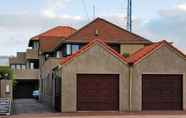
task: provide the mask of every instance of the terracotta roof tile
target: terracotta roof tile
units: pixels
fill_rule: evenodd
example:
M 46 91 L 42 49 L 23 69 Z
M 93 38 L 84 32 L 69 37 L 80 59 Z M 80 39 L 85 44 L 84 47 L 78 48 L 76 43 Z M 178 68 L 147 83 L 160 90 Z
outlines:
M 58 26 L 56 27 L 51 29 L 45 32 L 33 37 L 33 38 L 30 39 L 33 40 L 46 39 L 50 39 L 52 37 L 57 37 L 55 38 L 59 37 L 63 37 L 66 38 L 70 35 L 76 31 L 77 30 L 73 28 L 68 26 Z
M 46 40 L 42 39 L 39 40 L 40 44 L 40 49 L 41 53 L 52 52 L 55 47 L 60 43 L 62 43 L 60 42 L 65 39 L 59 38 L 61 39 L 57 38 L 51 37 L 50 40 Z
M 126 30 L 120 27 L 105 20 L 100 18 L 98 18 L 96 19 L 90 23 L 86 25 L 82 28 L 71 35 L 70 35 L 66 41 L 73 42 L 88 42 L 92 40 L 93 39 L 105 39 L 106 42 L 124 43 L 150 43 L 152 42 L 140 36 L 133 33 L 129 32 Z
M 125 63 L 131 64 L 135 64 L 136 63 L 142 59 L 145 58 L 146 55 L 150 54 L 163 46 L 168 46 L 177 52 L 186 59 L 186 58 L 185 54 L 180 51 L 176 48 L 170 43 L 164 40 L 156 43 L 154 43 L 139 50 L 130 56 L 131 57 L 126 58 L 124 57 L 109 46 L 102 40 L 98 39 L 96 39 L 90 42 L 82 48 L 70 56 L 67 57 L 60 60 L 59 63 L 61 64 L 65 64 L 69 62 L 75 58 L 80 55 L 84 52 L 85 52 L 89 49 L 95 44 L 97 43 L 99 44 L 109 52 Z
M 63 59 L 61 59 L 60 64 L 65 64 L 69 62 L 78 56 L 85 52 L 97 43 L 98 44 L 99 44 L 104 48 L 110 53 L 122 61 L 122 62 L 127 63 L 127 62 L 126 58 L 121 55 L 109 46 L 102 40 L 98 39 L 95 39 L 93 40 L 79 50 L 70 56 L 67 57 Z
M 128 63 L 135 63 L 136 62 L 145 56 L 152 51 L 157 47 L 160 46 L 161 43 L 155 43 L 148 46 L 143 47 L 145 48 L 140 49 L 129 57 L 128 57 L 127 61 L 128 59 Z
M 39 40 L 40 44 L 40 51 L 43 53 L 47 52 L 51 52 L 57 45 L 59 45 L 60 42 L 65 39 L 70 35 L 76 31 L 74 28 L 66 26 L 59 26 L 57 27 L 56 27 L 45 32 L 34 37 L 30 40 L 30 42 L 34 40 Z
M 133 54 L 129 57 L 127 58 L 127 62 L 130 64 L 134 64 L 141 60 L 142 59 L 147 55 L 153 52 L 163 46 L 165 46 L 165 45 L 170 47 L 175 50 L 186 59 L 186 58 L 185 54 L 184 54 L 176 48 L 170 43 L 166 42 L 168 41 L 163 40 L 163 41 L 149 45 L 150 46 L 145 46 L 145 47 L 139 50 Z
M 40 44 L 41 51 L 44 52 L 50 50 L 50 51 L 54 49 L 59 43 L 60 41 L 65 39 L 66 38 L 70 35 L 74 33 L 76 30 L 74 28 L 66 26 L 58 26 L 56 27 L 51 29 L 32 38 L 29 42 L 29 47 L 30 45 L 31 47 L 32 41 L 37 40 L 43 43 Z M 40 41 L 41 40 L 43 41 Z

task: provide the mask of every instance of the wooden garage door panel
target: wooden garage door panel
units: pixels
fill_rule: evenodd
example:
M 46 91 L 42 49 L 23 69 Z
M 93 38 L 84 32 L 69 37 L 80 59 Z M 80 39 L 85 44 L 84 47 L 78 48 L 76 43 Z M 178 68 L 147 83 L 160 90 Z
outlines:
M 143 110 L 182 110 L 182 75 L 168 75 L 158 74 L 154 75 L 148 74 L 150 75 L 143 75 L 142 80 L 142 84 L 143 88 L 142 93 L 142 106 Z
M 96 74 L 78 74 L 77 77 L 77 92 L 78 96 L 77 97 L 77 109 L 80 111 L 84 111 L 101 110 L 118 110 L 119 108 L 119 75 L 114 75 L 108 74 L 110 75 Z

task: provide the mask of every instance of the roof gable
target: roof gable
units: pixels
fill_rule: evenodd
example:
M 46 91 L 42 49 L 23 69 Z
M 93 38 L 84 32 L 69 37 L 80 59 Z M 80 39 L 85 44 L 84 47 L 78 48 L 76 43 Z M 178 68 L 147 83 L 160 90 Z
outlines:
M 109 46 L 101 40 L 97 39 L 95 39 L 89 43 L 85 46 L 70 56 L 67 57 L 63 59 L 61 59 L 60 64 L 62 65 L 66 64 L 70 62 L 75 58 L 88 51 L 88 50 L 96 45 L 99 45 L 112 55 L 117 58 L 124 63 L 127 64 L 127 62 L 126 58 L 125 58 Z
M 73 42 L 88 42 L 93 39 L 105 39 L 106 42 L 123 43 L 151 43 L 151 41 L 147 40 L 142 37 L 130 32 L 129 32 L 126 30 L 107 21 L 103 19 L 99 18 L 96 19 L 90 23 L 86 25 L 79 30 L 74 33 L 75 34 L 70 35 L 66 41 Z
M 143 48 L 139 50 L 135 53 L 129 57 L 127 58 L 127 62 L 130 64 L 136 64 L 141 61 L 146 57 L 149 55 L 150 55 L 156 51 L 157 50 L 164 46 L 168 47 L 170 49 L 176 53 L 183 58 L 186 59 L 185 53 L 184 55 L 180 50 L 179 50 L 176 48 L 171 44 L 164 40 L 162 41 L 157 43 L 151 44 L 153 45 L 146 46 Z

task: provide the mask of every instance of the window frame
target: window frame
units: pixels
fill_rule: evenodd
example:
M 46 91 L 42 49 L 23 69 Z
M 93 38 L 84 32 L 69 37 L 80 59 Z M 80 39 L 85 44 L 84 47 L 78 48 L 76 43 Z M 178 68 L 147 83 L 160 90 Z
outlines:
M 82 46 L 79 44 L 69 44 L 71 43 L 64 45 L 64 49 L 63 54 L 64 57 L 72 55 L 74 53 L 79 50 Z M 73 47 L 76 46 L 76 48 Z

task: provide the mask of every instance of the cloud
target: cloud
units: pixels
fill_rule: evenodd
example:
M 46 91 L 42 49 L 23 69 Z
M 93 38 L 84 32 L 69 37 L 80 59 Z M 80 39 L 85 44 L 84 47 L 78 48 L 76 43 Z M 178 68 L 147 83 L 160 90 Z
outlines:
M 186 11 L 186 2 L 185 4 L 181 4 L 177 5 L 177 9 L 183 10 Z
M 81 16 L 71 15 L 65 12 L 65 11 L 72 0 L 46 0 L 45 5 L 41 8 L 39 13 L 37 14 L 26 12 L 3 13 L 5 14 L 0 13 L 0 34 L 1 38 L 0 43 L 1 44 L 0 51 L 0 55 L 15 55 L 17 51 L 23 51 L 27 48 L 28 40 L 32 37 L 53 27 L 60 25 L 68 25 L 77 28 L 79 28 L 84 25 L 90 21 Z M 159 17 L 155 19 L 146 20 L 138 18 L 134 18 L 133 23 L 133 31 L 138 34 L 141 34 L 142 36 L 154 41 L 158 41 L 162 39 L 165 39 L 169 41 L 174 42 L 176 46 L 186 52 L 186 48 L 185 46 L 186 42 L 185 37 L 186 39 L 185 31 L 186 33 L 186 4 L 178 4 L 175 8 L 171 9 L 161 10 L 159 13 Z M 126 29 L 126 17 L 122 14 L 118 12 L 117 13 L 113 12 L 115 13 L 103 14 L 102 16 L 101 13 L 98 15 Z
M 0 14 L 0 37 L 1 35 L 0 44 L 0 55 L 14 55 L 19 51 L 25 51 L 25 50 L 27 47 L 29 39 L 34 36 L 47 30 L 56 26 L 62 25 L 66 25 L 78 28 L 87 21 L 76 16 L 73 17 L 66 15 L 63 17 L 51 18 L 44 16 L 40 14 L 35 14 L 21 13 L 17 14 L 11 13 L 13 14 Z
M 186 53 L 186 45 L 185 47 L 186 41 L 186 21 L 186 4 L 178 4 L 175 8 L 166 10 L 161 10 L 159 13 L 159 17 L 155 19 L 152 19 L 147 22 L 142 22 L 140 26 L 137 30 L 136 32 L 137 32 L 144 36 L 154 41 L 158 41 L 164 39 L 174 43 L 174 45 Z
M 41 8 L 41 14 L 47 17 L 52 18 L 69 18 L 78 20 L 82 18 L 79 16 L 72 16 L 68 15 L 61 11 L 65 11 L 63 10 L 67 9 L 68 5 L 70 5 L 70 2 L 73 0 L 47 0 L 46 4 L 42 10 Z
M 22 11 L 4 12 L 0 12 L 0 34 L 1 38 L 0 43 L 1 44 L 0 51 L 0 55 L 15 55 L 17 51 L 24 51 L 27 47 L 29 39 L 34 36 L 47 30 L 56 26 L 63 25 L 68 25 L 73 27 L 78 28 L 87 21 L 80 16 L 69 15 L 64 12 L 60 12 L 65 10 L 64 9 L 68 6 L 71 1 L 72 0 L 45 0 L 43 1 L 44 5 L 40 7 L 40 12 L 34 13 L 35 12 Z

